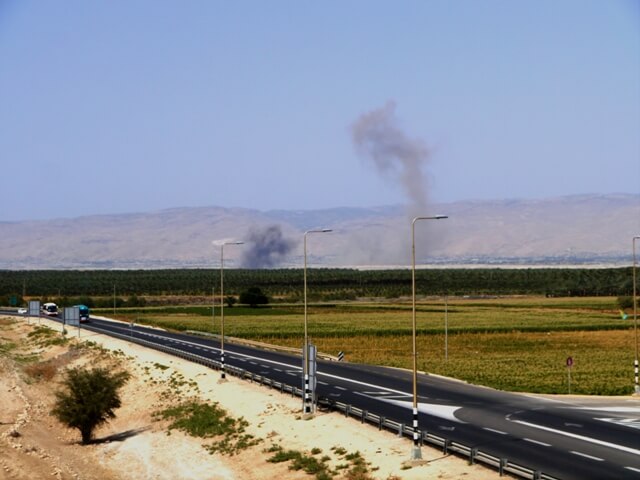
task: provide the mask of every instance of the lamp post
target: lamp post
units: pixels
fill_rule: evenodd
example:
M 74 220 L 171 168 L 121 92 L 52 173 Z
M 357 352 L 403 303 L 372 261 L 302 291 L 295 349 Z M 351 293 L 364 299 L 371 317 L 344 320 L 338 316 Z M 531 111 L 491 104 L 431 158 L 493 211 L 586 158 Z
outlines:
M 304 386 L 304 395 L 303 416 L 308 419 L 312 414 L 312 403 L 311 394 L 309 386 L 309 354 L 308 333 L 307 310 L 307 235 L 314 233 L 327 233 L 333 231 L 330 229 L 318 229 L 316 230 L 309 230 L 305 232 L 303 237 L 304 251 L 304 267 L 303 272 L 304 286 L 304 290 L 303 294 L 304 298 L 304 349 L 303 354 L 304 360 L 303 364 Z
M 417 221 L 426 220 L 437 220 L 449 218 L 448 216 L 442 215 L 425 217 L 415 217 L 412 222 L 412 334 L 413 356 L 413 425 L 414 432 L 413 437 L 413 446 L 411 454 L 411 460 L 420 460 L 422 457 L 420 444 L 418 434 L 418 412 L 417 389 L 417 355 L 416 332 L 416 297 L 415 274 L 416 267 L 415 254 L 415 225 Z
M 635 235 L 632 240 L 633 258 L 633 267 L 632 271 L 633 275 L 633 299 L 634 325 L 635 347 L 634 372 L 635 381 L 634 386 L 635 394 L 640 394 L 639 373 L 639 357 L 638 334 L 637 307 L 637 297 L 636 274 L 636 240 L 640 239 L 640 235 Z
M 221 244 L 220 271 L 220 291 L 221 299 L 220 304 L 221 310 L 220 314 L 221 320 L 221 380 L 226 380 L 225 367 L 224 340 L 224 282 L 223 278 L 224 264 L 224 245 L 241 245 L 245 242 L 225 242 Z

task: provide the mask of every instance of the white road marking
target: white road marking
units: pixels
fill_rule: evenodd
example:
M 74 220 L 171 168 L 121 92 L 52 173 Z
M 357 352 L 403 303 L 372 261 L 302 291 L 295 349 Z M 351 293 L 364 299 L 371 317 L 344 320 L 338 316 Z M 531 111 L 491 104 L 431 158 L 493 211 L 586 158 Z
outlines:
M 639 468 L 629 467 L 624 467 L 625 469 L 636 472 L 640 473 L 640 469 Z
M 516 423 L 538 429 L 566 436 L 587 442 L 623 451 L 637 455 L 640 455 L 640 450 L 595 439 L 584 436 L 562 431 L 548 427 L 542 426 L 519 420 L 515 420 L 514 423 Z
M 434 416 L 458 423 L 467 423 L 460 420 L 455 417 L 455 411 L 463 407 L 436 404 L 420 403 L 418 405 L 418 411 L 422 413 Z M 397 400 L 387 397 L 373 397 L 360 392 L 353 392 L 356 394 L 388 403 L 409 409 L 413 409 L 413 404 L 412 400 Z
M 604 461 L 604 459 L 586 454 L 576 451 L 570 451 L 570 453 L 586 458 L 597 461 Z
M 534 444 L 546 447 L 550 447 L 551 445 L 551 444 L 528 438 L 523 438 L 523 440 Z
M 483 430 L 489 431 L 495 433 L 503 435 L 507 435 L 509 433 L 502 431 L 498 430 L 487 427 L 483 427 Z
M 640 429 L 640 419 L 636 418 L 634 419 L 612 418 L 595 418 L 596 420 L 615 424 L 632 428 Z
M 343 387 L 339 386 L 335 386 L 334 388 L 335 388 L 342 391 L 346 391 L 347 389 Z
M 602 411 L 616 413 L 640 413 L 640 408 L 636 407 L 613 406 L 611 407 L 575 407 L 575 409 L 586 410 L 598 411 Z

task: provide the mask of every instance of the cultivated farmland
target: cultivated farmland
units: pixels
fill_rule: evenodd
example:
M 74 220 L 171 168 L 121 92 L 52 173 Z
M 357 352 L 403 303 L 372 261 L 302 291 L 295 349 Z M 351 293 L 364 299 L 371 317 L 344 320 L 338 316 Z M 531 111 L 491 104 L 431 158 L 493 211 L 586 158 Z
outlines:
M 632 317 L 622 320 L 614 297 L 549 298 L 542 297 L 452 298 L 435 297 L 419 300 L 417 307 L 418 368 L 424 371 L 458 378 L 469 382 L 506 390 L 545 393 L 569 393 L 569 385 L 566 359 L 572 356 L 574 363 L 571 370 L 571 394 L 619 395 L 632 393 L 633 383 L 634 333 Z M 309 336 L 322 352 L 334 355 L 343 350 L 348 361 L 411 368 L 411 299 L 400 299 L 392 303 L 367 302 L 317 303 L 310 305 L 308 315 Z M 303 309 L 301 305 L 277 305 L 252 309 L 243 307 L 225 308 L 225 335 L 291 347 L 300 347 L 302 342 Z M 219 308 L 193 307 L 123 309 L 117 314 L 120 318 L 177 330 L 196 330 L 216 334 L 220 333 Z

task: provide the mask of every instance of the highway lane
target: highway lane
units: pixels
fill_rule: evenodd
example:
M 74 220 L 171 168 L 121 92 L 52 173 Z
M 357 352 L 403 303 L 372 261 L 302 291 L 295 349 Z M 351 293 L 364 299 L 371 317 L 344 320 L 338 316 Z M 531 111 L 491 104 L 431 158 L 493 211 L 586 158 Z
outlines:
M 436 434 L 555 477 L 567 479 L 640 479 L 640 399 L 604 400 L 596 404 L 588 404 L 553 400 L 537 396 L 507 393 L 435 376 L 420 374 L 418 387 L 420 419 L 420 428 Z M 391 368 L 332 362 L 318 361 L 318 397 L 350 404 L 407 425 L 411 425 L 411 372 Z M 225 342 L 226 363 L 298 388 L 302 386 L 300 357 L 272 351 L 265 351 Z M 81 328 L 96 331 L 109 331 L 130 335 L 198 354 L 219 361 L 220 354 L 219 341 L 154 329 L 92 318 L 91 322 Z

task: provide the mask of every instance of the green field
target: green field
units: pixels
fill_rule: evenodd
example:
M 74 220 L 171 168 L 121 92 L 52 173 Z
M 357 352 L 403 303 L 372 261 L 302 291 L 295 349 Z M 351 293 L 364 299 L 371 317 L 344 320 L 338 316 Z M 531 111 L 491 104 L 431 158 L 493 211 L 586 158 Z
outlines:
M 447 358 L 445 358 L 445 304 L 442 298 L 422 300 L 417 305 L 418 368 L 423 371 L 452 377 L 505 390 L 544 393 L 569 393 L 566 359 L 572 357 L 574 362 L 571 372 L 571 394 L 625 395 L 633 392 L 633 361 L 635 354 L 635 332 L 632 318 L 621 320 L 615 297 L 546 298 L 542 297 L 507 297 L 490 299 L 450 298 L 447 303 Z M 343 350 L 347 361 L 411 368 L 412 311 L 410 302 L 406 299 L 390 303 L 313 304 L 308 307 L 308 334 L 321 352 L 334 355 Z M 298 304 L 250 309 L 241 307 L 225 308 L 225 335 L 292 347 L 301 347 L 303 332 L 303 307 Z M 214 318 L 210 307 L 119 309 L 117 317 L 176 330 L 197 330 L 220 333 L 220 312 L 217 308 Z

